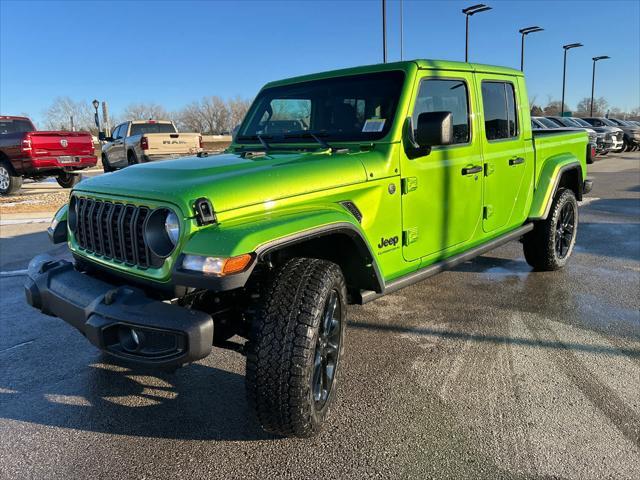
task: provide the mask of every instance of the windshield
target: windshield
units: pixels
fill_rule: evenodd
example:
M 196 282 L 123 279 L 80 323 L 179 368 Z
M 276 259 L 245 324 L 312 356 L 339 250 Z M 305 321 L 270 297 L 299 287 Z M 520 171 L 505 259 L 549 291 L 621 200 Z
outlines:
M 140 135 L 140 134 L 163 133 L 177 133 L 175 128 L 173 124 L 169 123 L 146 123 L 142 124 L 132 124 L 130 136 Z
M 258 143 L 257 135 L 272 142 L 299 142 L 301 138 L 308 138 L 313 134 L 326 140 L 365 141 L 381 139 L 388 133 L 393 123 L 404 78 L 404 73 L 400 71 L 393 71 L 360 75 L 336 77 L 264 89 L 258 96 L 247 114 L 236 138 L 237 143 Z
M 606 125 L 616 127 L 620 126 L 618 125 L 614 122 L 609 119 L 605 118 L 601 118 L 600 120 Z
M 555 129 L 560 127 L 558 124 L 551 120 L 547 118 L 543 117 L 536 117 L 536 120 L 541 123 L 544 127 L 551 129 Z
M 21 133 L 34 131 L 35 129 L 29 120 L 21 119 L 0 119 L 0 135 L 7 135 L 15 133 Z
M 581 125 L 572 118 L 565 117 L 563 120 L 566 126 L 583 128 L 582 127 L 582 125 Z
M 573 121 L 582 127 L 592 128 L 591 127 L 593 126 L 581 118 L 573 118 Z

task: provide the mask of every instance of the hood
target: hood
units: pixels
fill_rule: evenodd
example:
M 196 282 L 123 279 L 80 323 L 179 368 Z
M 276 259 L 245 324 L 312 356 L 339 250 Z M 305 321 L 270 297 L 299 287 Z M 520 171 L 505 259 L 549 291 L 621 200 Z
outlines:
M 367 152 L 346 153 L 306 152 L 280 153 L 245 158 L 240 154 L 231 153 L 200 157 L 188 157 L 172 160 L 159 161 L 131 166 L 116 172 L 95 177 L 82 181 L 74 190 L 103 194 L 169 202 L 178 206 L 186 213 L 191 212 L 191 205 L 198 198 L 205 197 L 212 201 L 215 212 L 220 212 L 303 194 L 366 181 L 366 172 L 359 157 Z

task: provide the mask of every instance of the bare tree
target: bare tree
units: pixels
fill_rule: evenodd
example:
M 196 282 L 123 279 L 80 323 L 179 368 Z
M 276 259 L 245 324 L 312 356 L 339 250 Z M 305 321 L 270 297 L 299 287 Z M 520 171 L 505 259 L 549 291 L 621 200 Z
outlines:
M 603 116 L 607 111 L 608 107 L 608 103 L 604 97 L 594 98 L 593 115 L 596 116 Z M 576 116 L 590 116 L 591 101 L 591 97 L 584 97 L 577 105 L 576 112 Z
M 76 130 L 90 131 L 95 134 L 97 131 L 93 117 L 91 105 L 87 102 L 81 101 L 75 101 L 68 97 L 59 97 L 54 100 L 51 106 L 46 109 L 44 113 L 44 120 L 45 128 L 56 130 L 71 130 L 71 118 L 73 115 L 73 120 Z
M 127 106 L 122 116 L 127 120 L 150 120 L 148 119 L 163 120 L 170 119 L 171 115 L 160 105 L 153 103 L 141 103 L 132 103 Z
M 207 131 L 207 126 L 200 108 L 200 103 L 196 101 L 189 104 L 177 113 L 177 122 L 179 130 L 184 131 L 203 133 Z
M 228 131 L 232 131 L 235 127 L 241 123 L 245 116 L 250 106 L 251 101 L 247 99 L 243 99 L 239 97 L 232 98 L 234 99 L 229 99 L 227 103 L 229 112 L 229 121 L 227 129 Z
M 564 106 L 561 109 L 561 101 L 553 100 L 548 103 L 546 107 L 543 108 L 544 115 L 549 116 L 557 116 L 561 115 L 561 112 L 565 111 L 569 111 L 569 108 L 565 102 Z

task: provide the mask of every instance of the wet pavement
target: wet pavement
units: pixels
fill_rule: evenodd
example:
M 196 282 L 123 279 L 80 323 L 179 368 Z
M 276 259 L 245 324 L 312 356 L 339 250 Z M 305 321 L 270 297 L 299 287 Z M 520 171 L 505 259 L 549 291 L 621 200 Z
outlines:
M 238 353 L 216 350 L 208 358 L 173 374 L 131 369 L 111 362 L 62 321 L 41 315 L 24 304 L 21 276 L 0 277 L 0 478 L 275 478 L 636 478 L 640 478 L 640 154 L 610 155 L 590 168 L 595 188 L 581 209 L 577 248 L 565 271 L 533 273 L 524 261 L 520 243 L 512 243 L 452 270 L 362 307 L 351 307 L 339 396 L 329 426 L 319 437 L 309 440 L 274 438 L 262 432 L 249 416 L 244 396 L 244 359 Z M 1 227 L 0 271 L 23 269 L 34 253 L 50 249 L 41 224 Z M 53 250 L 54 255 L 65 255 L 64 247 Z

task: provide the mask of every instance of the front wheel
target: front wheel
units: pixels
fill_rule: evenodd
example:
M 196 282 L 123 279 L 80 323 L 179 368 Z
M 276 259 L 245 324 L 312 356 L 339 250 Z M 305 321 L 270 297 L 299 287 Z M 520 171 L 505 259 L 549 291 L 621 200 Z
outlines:
M 68 172 L 61 172 L 56 178 L 58 184 L 63 188 L 72 188 L 81 181 L 81 175 L 77 174 L 73 174 Z
M 548 271 L 557 270 L 565 266 L 574 248 L 578 224 L 578 205 L 573 191 L 566 189 L 562 189 L 556 195 L 547 218 L 536 223 L 533 230 L 526 235 L 523 240 L 524 255 L 528 264 L 537 270 Z
M 247 353 L 246 386 L 248 401 L 254 410 L 261 425 L 268 432 L 289 436 L 309 437 L 319 432 L 335 399 L 338 375 L 342 356 L 346 319 L 346 286 L 341 270 L 336 264 L 324 260 L 305 258 L 294 258 L 278 269 L 266 290 L 263 303 L 252 321 Z

